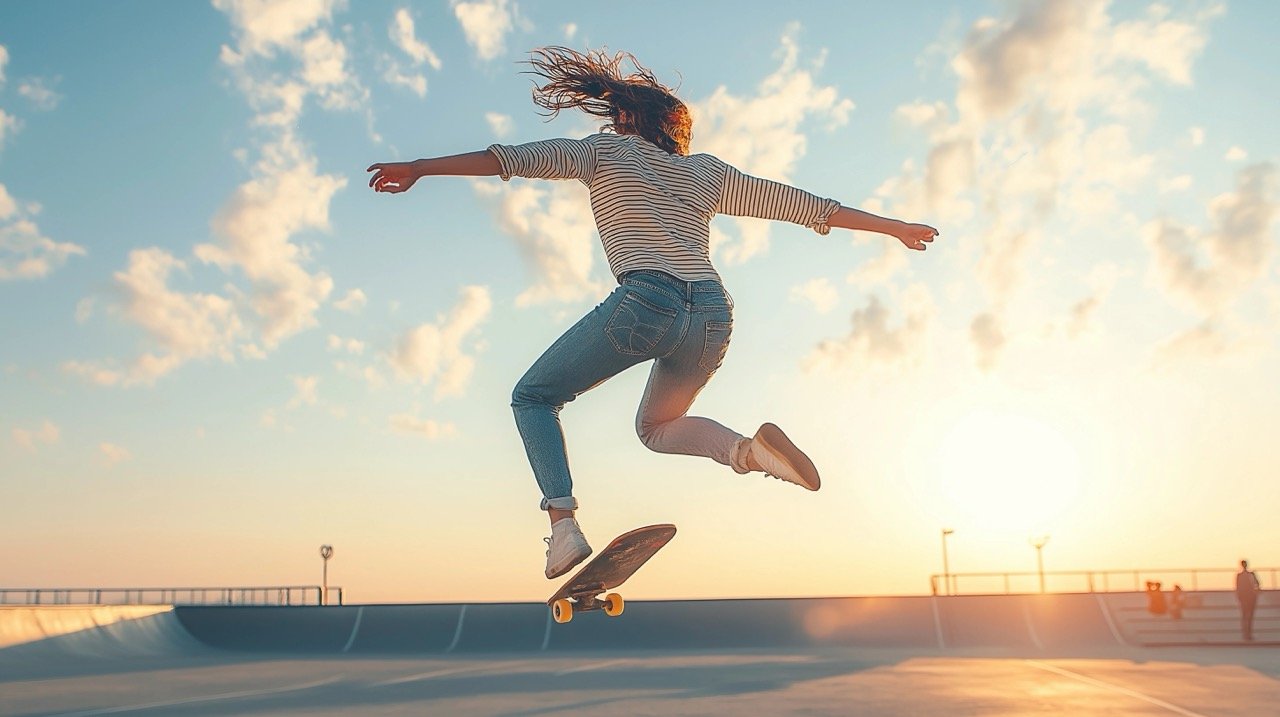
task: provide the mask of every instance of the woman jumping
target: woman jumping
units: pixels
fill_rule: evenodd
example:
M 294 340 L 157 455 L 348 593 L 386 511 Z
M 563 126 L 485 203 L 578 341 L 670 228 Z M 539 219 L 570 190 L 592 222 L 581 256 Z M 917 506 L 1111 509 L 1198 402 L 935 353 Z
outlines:
M 909 249 L 924 250 L 939 232 L 931 227 L 879 217 L 786 185 L 747 175 L 711 154 L 688 154 L 693 122 L 688 108 L 629 53 L 577 52 L 561 46 L 533 51 L 530 72 L 546 81 L 532 91 L 534 102 L 554 116 L 562 109 L 576 108 L 607 121 L 603 132 L 580 139 L 553 139 L 512 146 L 497 144 L 470 154 L 370 165 L 370 185 L 376 192 L 397 193 L 409 190 L 419 178 L 433 174 L 579 180 L 589 189 L 591 206 L 610 269 L 620 286 L 548 348 L 517 383 L 512 400 L 515 420 L 552 525 L 545 572 L 547 579 L 563 575 L 593 552 L 576 520 L 577 507 L 559 414 L 565 403 L 638 363 L 653 361 L 635 424 L 643 445 L 656 452 L 705 456 L 740 473 L 761 472 L 816 492 L 821 483 L 813 462 L 773 423 L 764 423 L 750 439 L 712 420 L 686 415 L 694 400 L 722 363 L 731 337 L 733 303 L 709 257 L 709 223 L 717 213 L 794 222 L 826 235 L 832 227 L 876 232 L 896 237 Z M 622 62 L 629 61 L 635 71 L 624 76 Z

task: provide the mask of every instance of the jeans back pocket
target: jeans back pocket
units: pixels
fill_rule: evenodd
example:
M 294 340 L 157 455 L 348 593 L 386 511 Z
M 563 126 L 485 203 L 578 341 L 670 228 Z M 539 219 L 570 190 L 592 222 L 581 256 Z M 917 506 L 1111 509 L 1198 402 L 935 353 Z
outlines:
M 732 322 L 708 321 L 705 325 L 705 335 L 703 351 L 699 361 L 700 367 L 709 374 L 714 374 L 722 364 L 729 345 L 732 331 Z
M 614 311 L 605 327 L 605 333 L 614 347 L 619 353 L 630 356 L 641 356 L 651 354 L 664 337 L 674 322 L 677 313 L 675 309 L 660 306 L 644 298 L 634 291 L 627 291 Z

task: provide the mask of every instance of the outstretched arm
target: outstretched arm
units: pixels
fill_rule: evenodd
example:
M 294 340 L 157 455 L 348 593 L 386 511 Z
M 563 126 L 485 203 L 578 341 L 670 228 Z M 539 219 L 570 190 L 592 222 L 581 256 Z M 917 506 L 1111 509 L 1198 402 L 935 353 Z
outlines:
M 882 233 L 898 238 L 907 248 L 923 251 L 939 232 L 928 225 L 907 223 L 844 206 L 832 199 L 824 199 L 792 186 L 745 174 L 726 164 L 718 213 L 793 222 L 809 227 L 824 235 L 833 227 Z
M 931 242 L 939 234 L 938 230 L 928 225 L 909 223 L 883 217 L 842 205 L 828 220 L 828 224 L 833 227 L 875 232 L 893 236 L 901 241 L 906 247 L 921 251 L 925 251 L 927 243 Z
M 369 186 L 378 192 L 397 193 L 408 191 L 420 177 L 434 175 L 497 176 L 501 170 L 498 159 L 492 151 L 484 150 L 463 154 L 423 159 L 408 162 L 376 163 L 370 166 L 366 171 L 374 173 L 369 182 Z

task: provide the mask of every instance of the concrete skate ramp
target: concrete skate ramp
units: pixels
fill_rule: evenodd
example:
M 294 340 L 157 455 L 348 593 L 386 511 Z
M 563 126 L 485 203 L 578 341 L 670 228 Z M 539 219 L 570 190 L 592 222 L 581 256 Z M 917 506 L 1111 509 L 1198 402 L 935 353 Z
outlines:
M 178 621 L 171 606 L 37 606 L 33 607 L 0 607 L 0 666 L 74 658 L 158 657 L 189 654 L 204 648 Z
M 599 611 L 576 614 L 570 624 L 555 624 L 543 603 L 376 605 L 335 607 L 155 606 L 48 606 L 0 608 L 0 663 L 59 656 L 109 657 L 178 655 L 201 650 L 266 654 L 357 655 L 429 655 L 554 652 L 594 650 L 685 651 L 766 648 L 851 647 L 922 649 L 1004 648 L 1035 654 L 1046 650 L 1082 653 L 1133 643 L 1117 628 L 1107 601 L 1127 607 L 1134 596 L 1058 595 L 740 599 L 629 602 L 623 616 L 611 619 Z
M 628 603 L 624 616 L 610 619 L 601 612 L 578 613 L 569 624 L 555 624 L 542 603 L 383 605 L 332 607 L 179 607 L 174 611 L 179 624 L 199 643 L 224 650 L 258 653 L 347 654 L 473 654 L 592 650 L 698 650 L 807 647 L 874 647 L 935 649 L 989 647 L 1023 650 L 1085 650 L 1123 644 L 1100 597 L 1094 595 L 1023 595 L 1011 596 L 897 597 L 643 601 Z

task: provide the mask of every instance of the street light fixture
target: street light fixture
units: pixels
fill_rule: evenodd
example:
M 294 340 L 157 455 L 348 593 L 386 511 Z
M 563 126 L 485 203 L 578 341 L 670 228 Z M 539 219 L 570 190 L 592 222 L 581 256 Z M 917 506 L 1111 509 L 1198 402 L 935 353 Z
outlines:
M 322 605 L 328 605 L 327 565 L 329 560 L 333 554 L 333 546 L 325 544 L 320 547 L 320 554 L 324 562 L 323 567 L 322 592 Z
M 1049 540 L 1050 535 L 1046 534 L 1041 536 L 1031 538 L 1030 543 L 1036 550 L 1040 592 L 1045 594 L 1045 583 L 1042 554 L 1042 549 Z
M 947 528 L 942 528 L 941 533 L 943 565 L 944 594 L 949 595 L 954 592 L 951 582 L 949 567 L 947 547 L 947 537 L 954 533 L 953 529 Z

